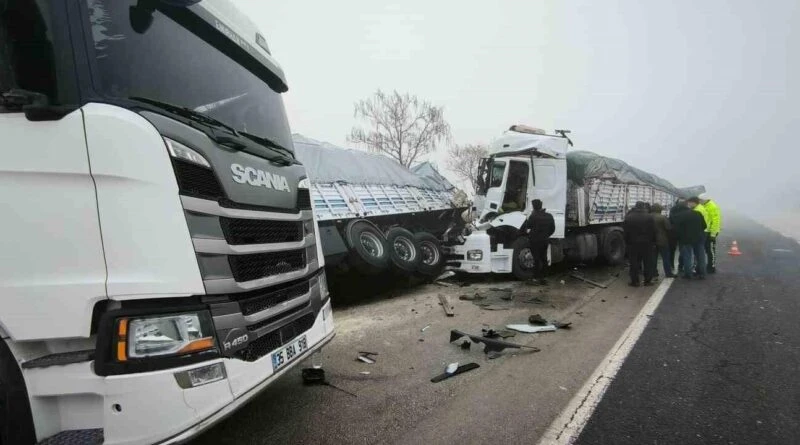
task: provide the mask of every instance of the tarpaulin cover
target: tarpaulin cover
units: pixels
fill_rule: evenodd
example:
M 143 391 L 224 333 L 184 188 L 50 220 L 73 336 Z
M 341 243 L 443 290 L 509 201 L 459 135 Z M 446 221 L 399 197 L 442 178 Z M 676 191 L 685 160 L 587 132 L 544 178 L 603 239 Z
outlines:
M 455 187 L 429 162 L 424 162 L 411 168 L 412 172 L 423 179 L 428 184 L 429 188 L 437 190 L 451 190 Z
M 589 179 L 596 178 L 610 179 L 616 182 L 628 184 L 649 185 L 677 196 L 685 196 L 683 192 L 668 181 L 664 179 L 629 165 L 621 160 L 605 157 L 589 151 L 572 151 L 567 153 L 567 179 L 581 186 Z
M 428 189 L 447 190 L 444 186 L 433 180 L 429 180 L 414 173 L 386 156 L 338 147 L 332 144 L 315 140 L 298 134 L 292 134 L 296 158 L 305 166 L 311 181 L 320 183 L 331 182 L 343 182 L 353 184 L 363 184 L 409 186 Z

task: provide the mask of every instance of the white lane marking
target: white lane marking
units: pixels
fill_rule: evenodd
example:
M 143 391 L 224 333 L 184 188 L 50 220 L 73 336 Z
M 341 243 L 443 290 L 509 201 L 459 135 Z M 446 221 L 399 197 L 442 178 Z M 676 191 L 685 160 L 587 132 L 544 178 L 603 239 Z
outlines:
M 654 292 L 628 327 L 583 386 L 571 400 L 567 406 L 550 426 L 541 439 L 538 445 L 567 445 L 575 442 L 622 365 L 649 322 L 650 318 L 657 308 L 671 285 L 674 279 L 665 279 Z

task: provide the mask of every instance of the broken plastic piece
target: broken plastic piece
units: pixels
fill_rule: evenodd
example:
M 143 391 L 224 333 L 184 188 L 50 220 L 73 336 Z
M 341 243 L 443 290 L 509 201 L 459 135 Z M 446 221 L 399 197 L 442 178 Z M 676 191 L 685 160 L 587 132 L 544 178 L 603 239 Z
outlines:
M 576 273 L 571 273 L 569 276 L 576 279 L 580 280 L 597 287 L 605 289 L 609 287 L 608 286 L 604 284 L 594 281 Z
M 376 361 L 375 356 L 379 354 L 377 353 L 365 351 L 359 351 L 357 360 L 369 364 L 374 364 Z
M 461 349 L 468 350 L 471 348 L 471 344 L 468 340 L 464 340 L 461 345 L 460 344 Z
M 458 362 L 453 362 L 455 363 L 450 363 L 446 368 L 445 372 L 448 374 L 453 374 L 456 370 L 458 368 L 459 364 Z
M 463 337 L 467 337 L 474 343 L 484 343 L 484 353 L 487 353 L 491 351 L 501 351 L 507 348 L 512 348 L 519 349 L 524 348 L 529 349 L 535 352 L 539 352 L 538 348 L 530 346 L 516 344 L 500 340 L 491 339 L 483 337 L 468 334 L 458 330 L 451 330 L 450 339 L 451 343 Z
M 427 325 L 421 329 L 421 332 L 425 332 L 427 329 L 431 327 L 430 323 L 429 325 Z
M 571 329 L 571 326 L 572 322 L 563 322 L 553 321 L 552 324 L 558 329 Z
M 477 363 L 470 363 L 459 366 L 454 372 L 450 374 L 446 373 L 441 374 L 436 376 L 431 379 L 431 382 L 436 383 L 447 379 L 459 374 L 470 371 L 476 369 L 480 367 Z
M 507 328 L 513 330 L 526 333 L 551 332 L 556 330 L 556 326 L 552 325 L 539 325 L 537 326 L 525 324 L 510 324 L 506 326 Z
M 357 395 L 353 393 L 332 384 L 326 380 L 324 368 L 304 368 L 301 372 L 302 378 L 305 385 L 320 385 L 327 386 L 357 398 Z

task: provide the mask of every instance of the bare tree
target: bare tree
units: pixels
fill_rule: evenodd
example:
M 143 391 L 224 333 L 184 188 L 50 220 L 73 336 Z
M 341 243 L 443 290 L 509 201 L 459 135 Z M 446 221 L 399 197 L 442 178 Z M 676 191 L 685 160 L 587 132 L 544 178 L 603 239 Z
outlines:
M 488 148 L 483 145 L 467 144 L 465 145 L 456 145 L 448 150 L 448 156 L 446 160 L 446 167 L 450 170 L 460 179 L 469 182 L 476 193 L 478 186 L 477 184 L 478 168 L 481 159 L 488 156 Z
M 450 125 L 444 120 L 443 107 L 438 107 L 407 93 L 401 94 L 396 91 L 387 94 L 379 90 L 369 98 L 358 101 L 354 106 L 354 117 L 364 120 L 364 126 L 354 126 L 348 139 L 350 143 L 363 144 L 371 151 L 386 154 L 408 168 L 422 155 L 432 151 L 437 143 L 450 140 Z

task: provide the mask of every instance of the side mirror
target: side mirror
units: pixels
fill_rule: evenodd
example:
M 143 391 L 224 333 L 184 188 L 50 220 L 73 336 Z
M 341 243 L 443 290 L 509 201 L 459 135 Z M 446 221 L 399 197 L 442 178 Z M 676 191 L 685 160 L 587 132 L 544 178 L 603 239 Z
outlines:
M 137 34 L 144 34 L 151 26 L 154 20 L 153 14 L 155 10 L 155 8 L 151 1 L 145 0 L 139 0 L 135 6 L 130 6 L 129 11 L 129 19 L 131 27 Z

